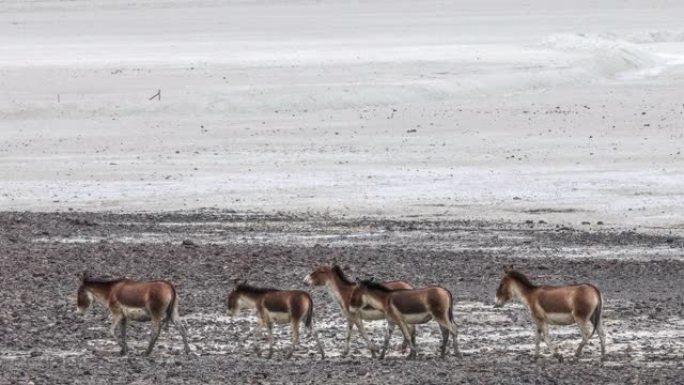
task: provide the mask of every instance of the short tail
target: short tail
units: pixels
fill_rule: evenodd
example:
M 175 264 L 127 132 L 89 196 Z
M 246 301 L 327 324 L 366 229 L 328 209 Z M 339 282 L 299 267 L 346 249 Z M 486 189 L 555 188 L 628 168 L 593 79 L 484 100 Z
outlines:
M 169 284 L 172 290 L 172 297 L 170 302 L 166 310 L 166 320 L 167 322 L 171 320 L 172 320 L 176 305 L 177 305 L 177 294 L 175 288 L 172 284 Z
M 596 288 L 594 286 L 594 288 L 597 292 L 599 297 L 599 301 L 598 304 L 591 317 L 591 321 L 593 326 L 593 329 L 591 334 L 589 338 L 593 337 L 593 336 L 600 324 L 602 319 L 602 314 L 603 300 L 601 292 Z
M 310 329 L 312 328 L 313 320 L 313 302 L 310 297 L 309 300 L 309 307 L 306 314 L 305 323 L 306 328 Z
M 449 293 L 449 299 L 448 316 L 449 322 L 453 324 L 454 323 L 453 312 L 453 298 L 451 292 L 447 290 L 448 295 Z

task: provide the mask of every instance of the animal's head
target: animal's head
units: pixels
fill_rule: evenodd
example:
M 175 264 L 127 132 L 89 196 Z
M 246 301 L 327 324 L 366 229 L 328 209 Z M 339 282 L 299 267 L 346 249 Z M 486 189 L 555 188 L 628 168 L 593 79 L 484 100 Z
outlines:
M 325 285 L 327 280 L 331 275 L 335 266 L 325 265 L 321 265 L 316 268 L 304 278 L 304 282 L 310 286 L 320 286 Z
M 513 298 L 513 291 L 512 286 L 513 278 L 509 275 L 512 270 L 510 267 L 504 267 L 504 275 L 502 278 L 496 291 L 495 300 L 495 307 L 501 307 L 508 302 Z
M 85 273 L 79 275 L 80 284 L 77 293 L 77 308 L 80 313 L 84 314 L 93 302 L 93 294 L 88 289 L 85 284 L 86 278 L 87 278 Z
M 240 309 L 240 305 L 241 289 L 242 285 L 246 284 L 246 281 L 235 280 L 235 287 L 229 294 L 227 300 L 227 311 L 230 316 L 234 316 Z

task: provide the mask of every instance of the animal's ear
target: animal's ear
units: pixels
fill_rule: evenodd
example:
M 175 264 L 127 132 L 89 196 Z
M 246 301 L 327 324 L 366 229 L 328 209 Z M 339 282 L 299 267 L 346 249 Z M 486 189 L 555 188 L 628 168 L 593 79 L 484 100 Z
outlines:
M 240 278 L 234 278 L 233 280 L 233 284 L 234 286 L 238 286 L 240 283 Z

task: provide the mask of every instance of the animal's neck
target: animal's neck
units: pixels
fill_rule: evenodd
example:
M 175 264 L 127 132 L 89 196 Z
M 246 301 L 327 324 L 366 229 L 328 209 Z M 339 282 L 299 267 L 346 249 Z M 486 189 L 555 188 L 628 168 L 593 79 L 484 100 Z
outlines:
M 100 282 L 96 283 L 89 283 L 86 287 L 88 291 L 92 294 L 97 301 L 101 302 L 105 302 L 108 300 L 109 294 L 114 283 L 115 282 Z
M 329 292 L 338 302 L 344 309 L 346 303 L 351 296 L 354 285 L 346 282 L 340 277 L 336 274 L 333 274 L 331 278 L 327 280 L 326 285 Z
M 528 287 L 516 281 L 513 286 L 513 295 L 518 301 L 530 306 L 529 298 L 535 289 L 535 288 Z
M 256 303 L 261 295 L 262 294 L 250 293 L 246 292 L 240 294 L 239 302 L 243 305 L 241 307 L 257 308 L 256 307 Z

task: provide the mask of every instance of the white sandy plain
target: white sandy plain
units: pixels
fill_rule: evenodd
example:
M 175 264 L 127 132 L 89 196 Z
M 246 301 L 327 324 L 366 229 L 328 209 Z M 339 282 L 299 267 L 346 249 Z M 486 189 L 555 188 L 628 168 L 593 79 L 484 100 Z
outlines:
M 150 211 L 205 208 L 331 212 L 336 214 L 537 220 L 575 224 L 603 222 L 608 227 L 682 231 L 684 224 L 684 3 L 676 1 L 368 1 L 111 1 L 36 1 L 0 1 L 0 210 L 73 210 Z M 160 88 L 161 100 L 148 100 Z

